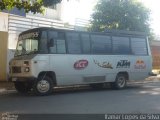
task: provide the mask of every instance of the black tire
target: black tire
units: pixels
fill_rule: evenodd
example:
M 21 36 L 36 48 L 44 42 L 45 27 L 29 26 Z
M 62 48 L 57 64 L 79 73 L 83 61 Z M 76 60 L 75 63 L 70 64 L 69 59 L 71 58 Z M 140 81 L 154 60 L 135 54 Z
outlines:
M 47 76 L 43 77 L 45 76 L 40 76 L 35 82 L 33 88 L 34 91 L 36 95 L 38 95 L 42 96 L 51 94 L 53 91 L 53 85 L 54 87 L 53 80 L 49 77 Z
M 32 86 L 33 85 L 29 82 L 25 82 L 17 81 L 13 83 L 15 84 L 14 85 L 16 89 L 19 93 L 23 93 L 23 94 L 27 93 L 31 90 Z
M 90 87 L 93 89 L 98 90 L 103 89 L 104 85 L 104 83 L 92 83 L 94 84 L 90 84 Z
M 120 90 L 120 89 L 124 89 L 126 86 L 126 84 L 127 78 L 125 74 L 118 74 L 116 77 L 116 79 L 114 83 L 111 83 L 112 88 Z

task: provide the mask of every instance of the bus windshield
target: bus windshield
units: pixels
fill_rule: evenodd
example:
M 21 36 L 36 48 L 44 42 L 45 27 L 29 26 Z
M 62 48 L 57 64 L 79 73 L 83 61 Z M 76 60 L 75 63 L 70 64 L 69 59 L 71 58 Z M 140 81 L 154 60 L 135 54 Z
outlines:
M 19 38 L 17 45 L 17 50 L 16 48 L 15 56 L 19 56 L 29 54 L 37 53 L 38 51 L 38 32 L 33 32 L 35 33 L 29 33 L 20 35 Z

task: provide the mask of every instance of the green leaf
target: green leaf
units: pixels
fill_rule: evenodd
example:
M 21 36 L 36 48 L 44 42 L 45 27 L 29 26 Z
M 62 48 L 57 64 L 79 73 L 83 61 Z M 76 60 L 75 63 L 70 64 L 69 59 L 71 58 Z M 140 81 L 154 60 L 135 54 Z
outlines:
M 51 6 L 51 5 L 60 3 L 62 0 L 34 0 L 36 1 L 32 3 L 30 2 L 31 0 L 26 1 L 18 0 L 2 0 L 0 3 L 0 10 L 5 10 L 3 9 L 9 10 L 13 9 L 15 7 L 19 8 L 17 9 L 22 9 L 22 8 L 24 9 L 26 13 L 30 11 L 34 13 L 34 14 L 37 13 L 42 13 L 42 15 L 44 11 L 43 6 Z

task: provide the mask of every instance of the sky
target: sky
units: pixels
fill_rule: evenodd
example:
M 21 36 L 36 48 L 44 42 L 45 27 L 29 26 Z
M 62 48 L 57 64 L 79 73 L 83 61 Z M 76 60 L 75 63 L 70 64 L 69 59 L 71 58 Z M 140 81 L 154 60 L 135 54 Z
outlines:
M 151 23 L 151 27 L 158 36 L 160 36 L 160 11 L 159 13 L 160 7 L 160 0 L 141 0 L 142 2 L 143 3 L 144 3 L 146 7 L 148 7 L 151 11 L 151 18 L 152 22 Z
M 70 0 L 70 2 L 65 1 L 64 12 L 63 16 L 62 17 L 62 18 L 64 21 L 74 25 L 75 24 L 75 20 L 78 18 L 86 20 L 89 20 L 92 13 L 93 13 L 93 9 L 95 5 L 97 0 Z M 151 10 L 151 27 L 156 35 L 160 36 L 160 11 L 159 13 L 160 5 L 160 0 L 140 0 L 143 4 Z
M 94 6 L 95 5 L 97 0 L 70 0 L 68 3 L 67 0 L 64 0 L 63 2 L 64 4 L 63 9 L 63 13 L 62 17 L 63 21 L 67 22 L 74 25 L 75 23 L 75 19 L 81 18 L 80 19 L 88 20 L 90 19 L 90 15 L 92 14 Z

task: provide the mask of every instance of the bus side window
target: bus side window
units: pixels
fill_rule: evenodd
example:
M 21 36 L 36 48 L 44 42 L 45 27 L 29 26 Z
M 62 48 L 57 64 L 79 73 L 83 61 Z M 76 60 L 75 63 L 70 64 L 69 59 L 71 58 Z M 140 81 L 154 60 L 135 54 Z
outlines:
M 56 53 L 57 53 L 56 45 L 56 41 L 58 34 L 57 36 L 57 32 L 53 31 L 48 31 L 48 41 L 49 53 L 53 54 Z M 51 44 L 52 42 L 52 46 Z
M 45 53 L 43 54 L 48 53 L 47 40 L 47 31 L 42 31 L 41 37 L 39 45 L 39 47 L 40 51 L 39 49 L 40 53 Z
M 69 32 L 71 33 L 67 32 L 66 35 L 67 42 L 68 48 L 68 52 L 71 54 L 80 54 L 81 52 L 81 44 L 79 34 L 74 32 Z
M 129 37 L 122 37 L 118 36 L 114 36 L 112 37 L 113 47 L 113 53 L 116 54 L 131 54 L 131 50 L 129 41 Z
M 147 50 L 147 46 L 146 39 L 144 38 L 131 38 L 131 48 L 134 55 L 147 55 L 148 54 Z
M 111 54 L 111 40 L 110 36 L 100 35 L 93 35 L 92 33 L 91 37 L 91 41 L 92 47 L 91 52 L 94 54 Z
M 57 49 L 57 53 L 60 54 L 65 54 L 66 52 L 65 38 L 65 36 L 64 32 L 59 32 L 58 35 L 58 37 L 56 41 Z
M 81 34 L 82 46 L 82 50 L 84 54 L 90 54 L 91 48 L 91 46 L 89 34 Z

